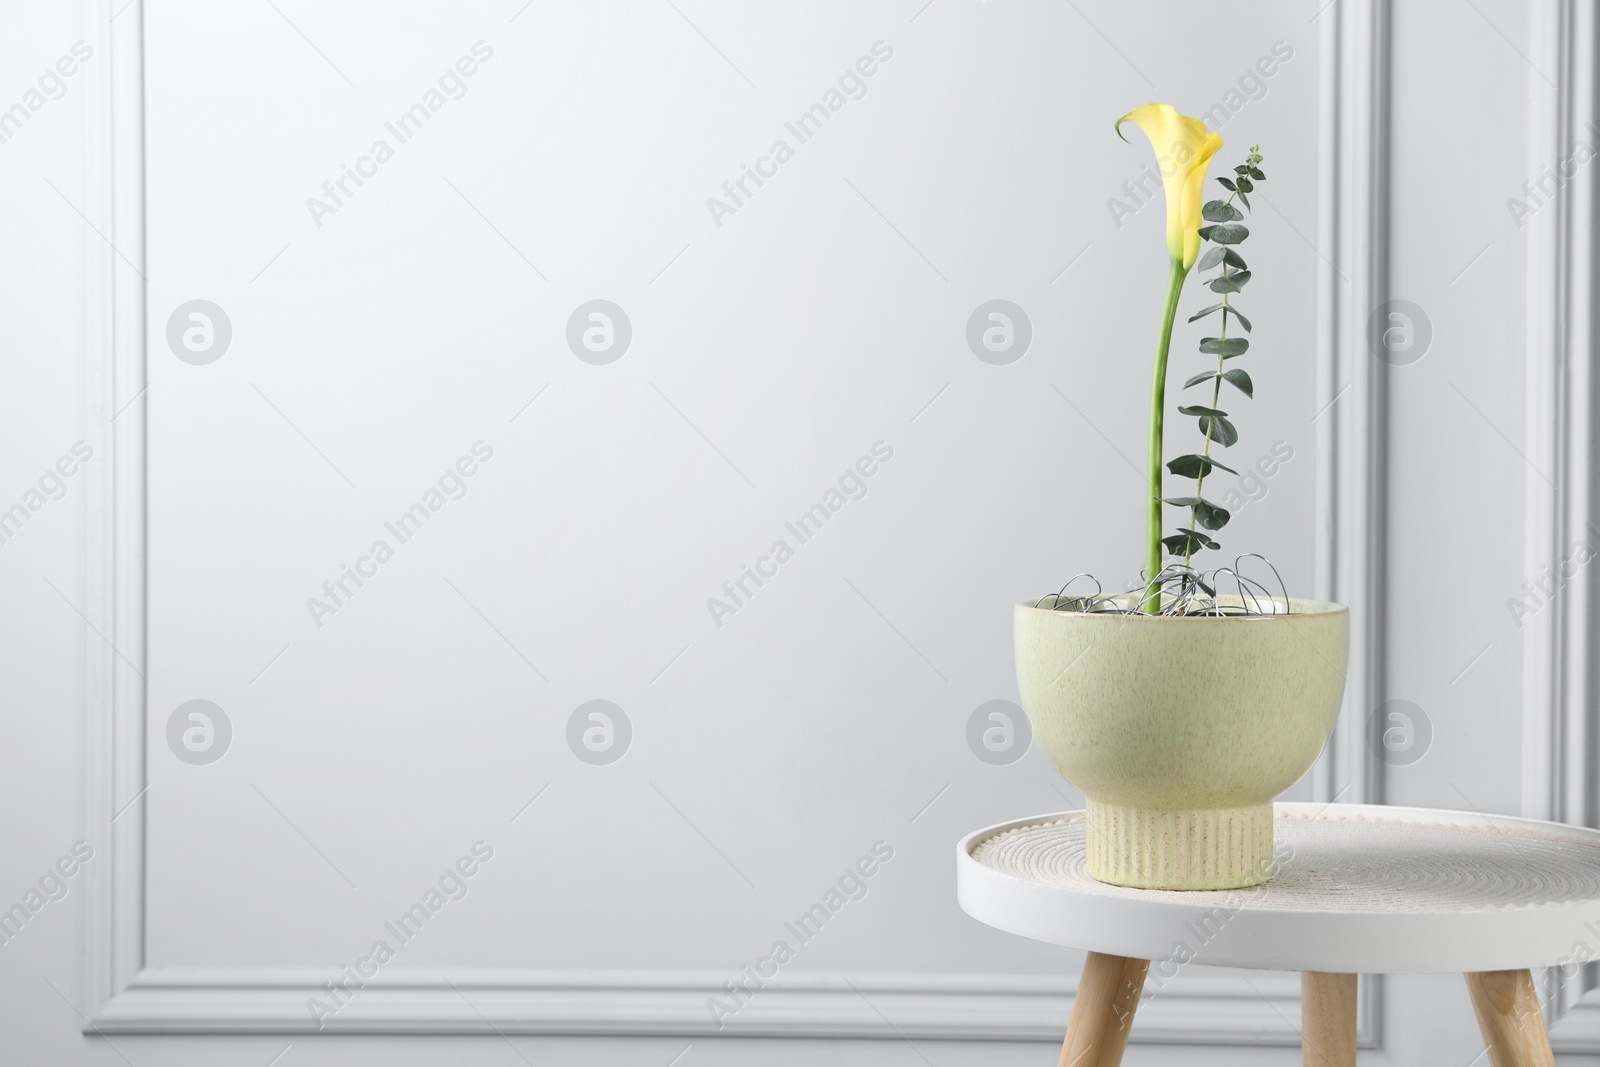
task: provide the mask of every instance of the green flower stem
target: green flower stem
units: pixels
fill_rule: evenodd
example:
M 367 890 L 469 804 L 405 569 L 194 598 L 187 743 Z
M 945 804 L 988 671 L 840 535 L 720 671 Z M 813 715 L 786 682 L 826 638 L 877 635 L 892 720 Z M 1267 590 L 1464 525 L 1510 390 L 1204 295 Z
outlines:
M 1152 385 L 1149 434 L 1149 505 L 1147 527 L 1146 580 L 1153 584 L 1162 567 L 1162 544 L 1163 514 L 1162 495 L 1164 399 L 1169 349 L 1180 293 L 1188 270 L 1179 258 L 1173 258 L 1169 286 L 1157 349 Z M 1145 614 L 1158 614 L 1160 606 L 1160 587 L 1152 585 L 1150 594 L 1140 606 Z

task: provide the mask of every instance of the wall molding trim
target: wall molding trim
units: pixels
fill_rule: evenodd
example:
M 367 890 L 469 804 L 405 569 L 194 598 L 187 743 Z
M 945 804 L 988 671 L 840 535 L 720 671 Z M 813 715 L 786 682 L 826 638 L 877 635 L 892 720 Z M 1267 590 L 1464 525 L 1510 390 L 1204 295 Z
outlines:
M 1388 172 L 1387 167 L 1389 22 L 1387 4 L 1368 1 L 1335 5 L 1322 28 L 1320 109 L 1322 188 L 1319 221 L 1318 329 L 1317 472 L 1318 530 L 1318 596 L 1351 606 L 1351 649 L 1344 707 L 1332 742 L 1317 770 L 1319 798 L 1329 801 L 1380 802 L 1382 785 L 1370 742 L 1368 717 L 1383 693 L 1385 531 L 1382 516 L 1385 491 L 1386 381 L 1368 343 L 1367 319 L 1388 297 Z
M 94 848 L 96 861 L 85 866 L 84 1011 L 90 1025 L 138 975 L 143 960 L 145 655 L 145 307 L 142 0 L 131 0 L 120 10 L 107 0 L 84 4 L 85 37 L 104 59 L 82 67 L 87 86 L 85 215 L 91 222 L 84 249 L 86 306 L 101 309 L 87 318 L 85 440 L 107 461 L 85 467 L 88 498 L 85 618 L 100 640 L 90 639 L 85 648 L 85 840 Z
M 1527 217 L 1526 357 L 1524 451 L 1532 470 L 1525 479 L 1523 574 L 1536 582 L 1549 569 L 1559 569 L 1580 541 L 1600 550 L 1593 454 L 1598 443 L 1596 379 L 1591 365 L 1596 351 L 1592 296 L 1596 279 L 1596 196 L 1600 189 L 1590 166 L 1578 166 L 1537 211 Z M 1521 621 L 1523 656 L 1523 811 L 1531 817 L 1599 826 L 1600 758 L 1590 714 L 1599 690 L 1594 655 L 1595 578 L 1589 565 Z M 1596 143 L 1597 98 L 1596 53 L 1600 46 L 1600 23 L 1592 6 L 1572 0 L 1541 0 L 1531 6 L 1531 50 L 1528 173 L 1534 183 L 1570 157 L 1576 140 Z M 1557 1051 L 1600 1052 L 1600 976 L 1592 965 L 1563 980 L 1552 968 L 1540 983 Z
M 89 38 L 108 61 L 90 69 L 88 216 L 99 233 L 85 238 L 90 315 L 87 440 L 110 461 L 90 467 L 86 616 L 97 635 L 86 648 L 86 834 L 97 860 L 85 867 L 84 1029 L 90 1033 L 313 1032 L 319 1028 L 306 1003 L 335 975 L 323 970 L 179 971 L 145 967 L 146 613 L 146 315 L 143 132 L 143 0 L 91 0 L 84 5 Z M 1381 800 L 1366 724 L 1382 683 L 1384 381 L 1366 345 L 1366 314 L 1386 297 L 1389 16 L 1384 0 L 1348 0 L 1327 10 L 1318 29 L 1322 56 L 1319 239 L 1325 257 L 1318 280 L 1318 500 L 1317 595 L 1356 607 L 1345 713 L 1314 778 L 1315 796 L 1327 802 Z M 377 975 L 322 1027 L 323 1032 L 786 1036 L 1060 1041 L 1076 982 L 1066 978 L 855 973 L 792 976 L 759 993 L 720 1030 L 705 1002 L 724 993 L 726 975 L 691 972 L 405 971 Z M 1138 1042 L 1298 1046 L 1299 979 L 1292 973 L 1258 976 L 1208 970 L 1179 976 L 1140 1007 L 1133 1039 Z M 1362 982 L 1360 1044 L 1370 1048 L 1380 1037 L 1381 983 Z
M 326 1033 L 473 1033 L 892 1038 L 1060 1042 L 1076 983 L 1054 979 L 857 973 L 794 976 L 759 991 L 719 1029 L 707 1004 L 712 996 L 727 1000 L 726 975 L 697 972 L 462 971 L 386 972 L 356 992 L 321 1028 Z M 307 1000 L 325 994 L 326 972 L 276 969 L 257 971 L 143 971 L 101 1011 L 93 1023 L 99 1031 L 143 1033 L 304 1032 L 318 1029 Z M 1299 980 L 1295 974 L 1250 977 L 1215 972 L 1180 976 L 1138 1008 L 1138 1039 L 1147 1042 L 1298 1046 Z

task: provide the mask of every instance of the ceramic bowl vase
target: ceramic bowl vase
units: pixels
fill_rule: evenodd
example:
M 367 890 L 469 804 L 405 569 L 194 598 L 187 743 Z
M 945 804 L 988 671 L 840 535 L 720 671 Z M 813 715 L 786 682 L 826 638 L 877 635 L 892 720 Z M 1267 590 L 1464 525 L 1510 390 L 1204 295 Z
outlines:
M 1288 612 L 1257 617 L 1175 617 L 1045 610 L 1026 602 L 1015 608 L 1015 648 L 1021 699 L 1039 746 L 1061 774 L 1087 797 L 1088 874 L 1100 881 L 1131 887 L 1192 890 L 1238 888 L 1265 882 L 1273 870 L 1273 800 L 1311 768 L 1331 734 L 1343 695 L 1348 648 L 1348 610 L 1337 604 L 1291 599 Z

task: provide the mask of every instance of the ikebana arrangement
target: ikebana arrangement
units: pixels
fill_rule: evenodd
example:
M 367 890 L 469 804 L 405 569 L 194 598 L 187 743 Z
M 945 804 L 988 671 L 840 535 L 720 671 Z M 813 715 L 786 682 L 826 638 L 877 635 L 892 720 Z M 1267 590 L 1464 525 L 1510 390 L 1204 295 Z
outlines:
M 1240 572 L 1247 557 L 1278 573 L 1258 553 L 1242 553 L 1230 567 L 1196 568 L 1196 554 L 1222 548 L 1214 536 L 1232 515 L 1204 494 L 1214 472 L 1235 473 L 1215 454 L 1240 440 L 1223 396 L 1253 400 L 1256 386 L 1247 371 L 1231 362 L 1249 352 L 1254 327 L 1235 302 L 1253 276 L 1239 248 L 1250 237 L 1244 219 L 1257 185 L 1267 179 L 1258 145 L 1219 184 L 1227 195 L 1203 202 L 1209 164 L 1224 143 L 1201 122 L 1165 104 L 1148 104 L 1117 119 L 1115 131 L 1130 123 L 1150 139 L 1163 177 L 1170 270 L 1158 336 L 1149 410 L 1149 444 L 1142 585 L 1130 590 L 1067 595 L 1082 574 L 1054 593 L 1022 602 L 1015 609 L 1016 660 L 1023 704 L 1041 748 L 1064 777 L 1083 791 L 1087 801 L 1088 874 L 1103 881 L 1142 888 L 1219 889 L 1258 885 L 1273 874 L 1273 800 L 1309 770 L 1327 743 L 1342 700 L 1348 643 L 1348 611 L 1340 605 L 1290 597 L 1279 577 L 1276 590 Z M 1185 280 L 1197 265 L 1215 299 L 1186 320 L 1205 323 L 1198 346 L 1208 365 L 1185 382 L 1184 389 L 1205 387 L 1210 402 L 1181 405 L 1177 413 L 1197 419 L 1199 448 L 1165 460 L 1166 379 L 1173 334 Z M 1195 483 L 1185 495 L 1163 496 L 1163 473 Z M 1175 532 L 1165 534 L 1167 506 L 1187 512 Z

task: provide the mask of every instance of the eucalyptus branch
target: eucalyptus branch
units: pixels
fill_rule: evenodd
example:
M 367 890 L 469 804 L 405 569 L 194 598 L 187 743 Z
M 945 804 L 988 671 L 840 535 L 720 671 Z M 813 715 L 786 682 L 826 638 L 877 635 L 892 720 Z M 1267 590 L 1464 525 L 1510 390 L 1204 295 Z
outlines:
M 1227 412 L 1220 409 L 1222 384 L 1225 380 L 1253 399 L 1253 384 L 1247 372 L 1226 366 L 1226 361 L 1246 353 L 1249 339 L 1229 336 L 1230 315 L 1247 334 L 1251 329 L 1250 321 L 1233 306 L 1232 299 L 1251 280 L 1252 272 L 1235 248 L 1250 236 L 1247 227 L 1235 224 L 1245 216 L 1234 204 L 1235 198 L 1249 210 L 1248 193 L 1266 176 L 1258 167 L 1263 158 L 1254 145 L 1245 163 L 1234 168 L 1236 177 L 1216 179 L 1230 194 L 1226 200 L 1214 200 L 1203 205 L 1202 216 L 1213 225 L 1199 227 L 1199 237 L 1212 245 L 1197 263 L 1202 271 L 1221 265 L 1221 273 L 1207 284 L 1222 300 L 1190 316 L 1190 323 L 1219 311 L 1223 315 L 1218 336 L 1202 338 L 1200 352 L 1217 356 L 1216 368 L 1190 378 L 1185 388 L 1212 381 L 1213 395 L 1209 406 L 1181 406 L 1178 413 L 1197 417 L 1203 440 L 1202 452 L 1178 457 L 1166 465 L 1172 473 L 1196 480 L 1194 496 L 1168 498 L 1163 502 L 1190 508 L 1189 525 L 1161 540 L 1171 555 L 1183 557 L 1183 570 L 1188 571 L 1197 549 L 1222 547 L 1206 531 L 1220 530 L 1232 517 L 1227 510 L 1203 498 L 1206 476 L 1215 468 L 1237 474 L 1210 454 L 1213 440 L 1229 448 L 1238 441 L 1238 433 Z
M 1199 509 L 1203 494 L 1206 470 L 1202 469 L 1196 481 L 1195 502 L 1191 507 L 1189 528 L 1193 529 L 1199 525 Z M 1210 407 L 1215 410 L 1219 407 L 1226 355 L 1219 354 L 1213 384 L 1213 395 Z M 1232 292 L 1224 292 L 1222 303 L 1222 323 L 1219 333 L 1219 340 L 1227 340 L 1228 316 L 1231 309 Z M 1208 420 L 1205 427 L 1204 446 L 1201 453 L 1202 457 L 1209 459 L 1215 424 Z M 1192 539 L 1185 547 L 1184 568 L 1190 570 L 1195 543 Z M 1224 279 L 1229 277 L 1231 266 L 1224 258 L 1221 275 Z M 1229 207 L 1239 194 L 1237 186 L 1224 203 Z
M 1195 528 L 1199 523 L 1199 509 L 1203 496 L 1206 469 L 1202 468 L 1199 476 L 1196 480 L 1195 501 L 1190 510 L 1190 529 Z M 1211 405 L 1214 410 L 1219 405 L 1224 361 L 1227 357 L 1219 355 Z M 1214 426 L 1208 423 L 1204 436 L 1204 446 L 1200 455 L 1209 460 Z M 1192 539 L 1185 545 L 1184 566 L 1186 570 L 1190 568 L 1196 542 Z M 1222 340 L 1227 338 L 1227 315 L 1225 310 L 1219 335 Z M 1228 277 L 1229 266 L 1225 262 L 1221 276 Z M 1229 296 L 1224 296 L 1223 304 L 1226 310 L 1229 302 Z

